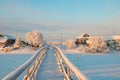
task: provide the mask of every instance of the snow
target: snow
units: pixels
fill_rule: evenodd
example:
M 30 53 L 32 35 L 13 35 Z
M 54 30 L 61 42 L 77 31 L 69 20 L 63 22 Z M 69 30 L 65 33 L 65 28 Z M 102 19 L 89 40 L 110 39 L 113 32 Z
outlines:
M 24 47 L 26 48 L 22 48 L 15 50 L 14 50 L 9 53 L 13 53 L 24 54 L 33 54 L 37 52 L 37 51 L 29 47 Z
M 3 43 L 7 41 L 7 39 L 3 37 L 4 38 L 0 38 L 0 42 L 4 42 Z
M 14 40 L 16 38 L 12 36 L 7 34 L 2 35 L 4 36 L 8 39 L 13 39 Z
M 7 52 L 0 50 L 0 54 L 34 54 L 37 50 L 32 49 L 34 48 L 28 47 L 20 47 L 22 48 L 12 50 Z M 1 48 L 0 47 L 0 49 L 1 49 Z
M 76 51 L 80 53 L 108 53 L 110 51 L 109 48 L 106 43 L 103 37 L 95 36 L 92 36 L 88 37 L 88 38 L 85 42 L 85 44 L 83 44 L 75 45 L 75 42 L 74 41 L 70 39 L 65 42 L 66 44 L 67 49 L 74 51 Z
M 79 54 L 81 52 L 77 50 L 67 50 L 69 49 L 63 51 L 67 54 L 72 54 L 76 53 Z
M 89 80 L 120 80 L 120 55 L 119 53 L 103 54 L 98 53 L 98 54 L 91 53 L 89 54 L 78 54 L 74 53 L 70 54 L 69 53 L 67 54 L 66 55 L 73 64 L 87 76 Z
M 6 75 L 22 64 L 29 59 L 32 55 L 33 54 L 9 54 L 3 53 L 5 54 L 0 54 L 0 80 L 2 80 L 3 76 L 4 78 L 5 76 Z M 22 75 L 21 79 L 16 79 L 18 80 L 22 80 L 22 76 L 23 77 Z M 25 72 L 26 74 L 26 71 Z
M 76 39 L 85 38 L 84 35 L 86 35 L 86 33 L 83 33 L 83 34 L 77 37 Z M 87 33 L 87 35 L 88 35 L 88 34 Z M 87 38 L 88 38 L 88 37 L 87 36 Z
M 87 39 L 87 44 L 89 48 L 88 54 L 90 52 L 94 53 L 92 52 L 97 53 L 107 53 L 109 50 L 106 43 L 105 42 L 104 38 L 103 37 L 91 36 L 93 37 L 89 37 L 88 41 Z
M 67 49 L 74 49 L 75 48 L 75 44 L 73 40 L 70 39 L 65 42 Z
M 33 32 L 27 32 L 26 35 L 26 40 L 31 44 L 35 46 L 37 46 L 41 47 L 43 43 L 43 35 L 40 33 L 36 31 L 31 31 Z
M 47 51 L 45 58 L 42 63 L 39 69 L 38 70 L 38 74 L 37 72 L 36 79 L 34 80 L 64 80 L 64 74 L 59 70 L 58 66 L 54 53 L 55 53 L 53 49 L 54 48 L 49 47 L 51 48 Z
M 21 46 L 21 40 L 20 36 L 18 36 L 13 46 L 15 47 L 13 48 L 20 48 Z
M 35 53 L 35 49 L 34 51 L 33 48 L 28 45 L 22 45 L 21 38 L 22 37 L 18 36 L 15 43 L 12 45 L 5 47 L 0 47 L 0 54 L 6 53 L 10 54 L 15 53 L 21 53 L 19 54 L 26 53 L 24 54 L 29 53 Z M 42 47 L 43 43 L 43 38 L 42 34 L 36 31 L 34 31 L 26 33 L 26 39 L 28 42 L 30 44 L 35 47 Z
M 14 41 L 15 37 L 8 34 L 0 34 L 1 36 L 1 38 L 12 39 L 13 39 Z
M 120 35 L 115 35 L 117 36 L 112 36 L 112 38 L 116 40 L 116 39 L 120 39 Z

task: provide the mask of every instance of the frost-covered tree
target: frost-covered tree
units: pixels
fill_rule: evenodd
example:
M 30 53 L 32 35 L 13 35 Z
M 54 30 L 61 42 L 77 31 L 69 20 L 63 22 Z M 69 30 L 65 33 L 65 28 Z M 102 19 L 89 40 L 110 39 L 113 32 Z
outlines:
M 75 42 L 72 40 L 70 39 L 65 42 L 67 49 L 74 49 L 75 47 Z
M 103 37 L 92 36 L 90 37 L 89 37 L 87 41 L 87 45 L 80 45 L 76 50 L 80 51 L 82 53 L 106 53 L 110 50 L 109 49 L 107 46 L 106 42 L 105 42 Z
M 37 47 L 41 47 L 43 43 L 43 35 L 40 33 L 36 31 L 31 31 L 33 32 L 27 32 L 26 35 L 26 41 L 29 41 L 27 42 L 33 46 Z
M 18 36 L 13 46 L 15 47 L 13 48 L 17 48 L 21 47 L 21 40 L 20 36 Z
M 79 47 L 74 50 L 76 50 L 80 52 L 81 53 L 88 53 L 88 47 L 87 49 L 86 45 L 79 45 Z
M 105 41 L 103 37 L 99 37 L 93 36 L 94 37 L 90 37 L 87 41 L 87 44 L 89 48 L 88 52 L 89 50 L 89 52 L 98 53 L 105 53 L 109 51 L 109 50 Z

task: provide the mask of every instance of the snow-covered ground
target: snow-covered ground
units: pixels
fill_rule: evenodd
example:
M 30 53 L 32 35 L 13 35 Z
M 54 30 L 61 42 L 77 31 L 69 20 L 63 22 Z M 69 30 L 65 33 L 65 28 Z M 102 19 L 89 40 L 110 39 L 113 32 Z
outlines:
M 0 54 L 0 80 L 6 75 L 10 72 L 14 70 L 14 69 L 22 64 L 29 58 L 33 55 L 31 54 L 16 54 L 18 53 L 14 54 L 9 54 L 3 53 L 5 54 Z M 21 78 L 20 80 L 22 80 Z
M 22 64 L 27 60 L 35 53 L 38 51 L 31 47 L 20 47 L 22 48 L 11 50 L 13 51 L 5 52 L 0 52 L 0 80 L 6 75 L 10 72 L 14 70 L 14 69 Z M 22 78 L 25 73 L 24 73 L 20 76 L 19 80 L 22 80 Z
M 97 53 L 95 54 L 96 53 L 91 54 L 93 53 L 88 54 L 87 52 L 87 54 L 83 53 L 85 54 L 80 54 L 79 52 L 79 54 L 75 52 L 70 52 L 69 50 L 70 54 L 67 52 L 66 56 L 68 57 L 71 62 L 87 76 L 89 80 L 120 80 L 120 52 L 110 52 L 110 54 L 105 54 Z
M 32 54 L 36 52 L 37 51 L 30 47 L 24 47 L 22 48 L 21 46 L 21 48 L 13 50 L 8 52 L 0 51 L 0 54 Z

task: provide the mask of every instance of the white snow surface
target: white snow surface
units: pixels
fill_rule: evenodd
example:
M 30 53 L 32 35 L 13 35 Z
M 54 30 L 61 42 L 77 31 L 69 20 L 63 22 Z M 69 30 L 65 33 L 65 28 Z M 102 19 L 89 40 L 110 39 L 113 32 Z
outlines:
M 21 48 L 13 50 L 8 52 L 0 51 L 0 54 L 33 54 L 37 51 L 35 50 L 30 47 L 21 47 Z
M 74 52 L 68 53 L 70 52 L 63 52 L 68 54 L 66 54 L 66 55 L 71 62 L 80 70 L 81 70 L 81 72 L 87 76 L 89 80 L 120 80 L 120 52 L 115 53 L 111 52 L 110 54 L 99 54 L 101 53 L 96 54 L 92 53 L 88 54 L 82 54 Z

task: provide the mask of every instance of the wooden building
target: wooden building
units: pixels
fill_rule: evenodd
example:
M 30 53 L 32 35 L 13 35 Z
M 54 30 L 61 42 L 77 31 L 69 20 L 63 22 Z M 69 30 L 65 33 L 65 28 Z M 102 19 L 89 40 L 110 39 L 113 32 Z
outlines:
M 13 45 L 15 42 L 15 37 L 12 36 L 7 34 L 0 34 L 0 47 L 4 47 Z
M 120 44 L 120 35 L 115 35 L 117 36 L 112 36 L 113 40 L 114 40 L 118 43 Z
M 77 44 L 75 45 L 84 44 L 88 44 L 86 42 L 90 36 L 87 34 L 82 34 L 81 36 L 77 37 L 75 43 Z

